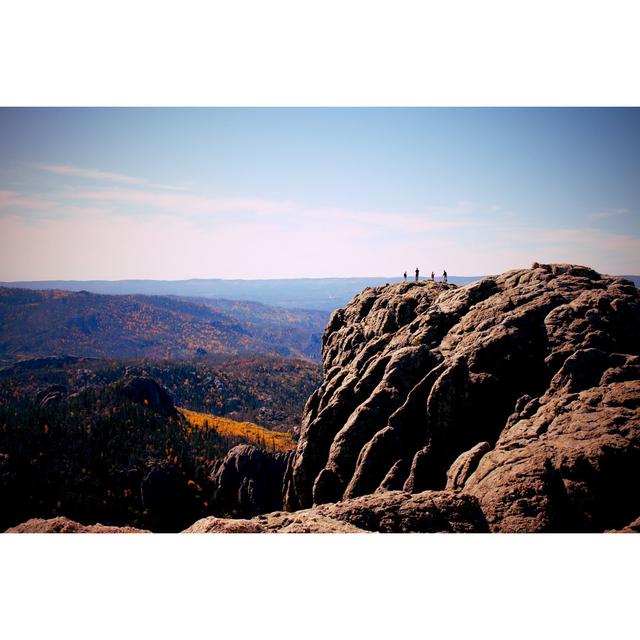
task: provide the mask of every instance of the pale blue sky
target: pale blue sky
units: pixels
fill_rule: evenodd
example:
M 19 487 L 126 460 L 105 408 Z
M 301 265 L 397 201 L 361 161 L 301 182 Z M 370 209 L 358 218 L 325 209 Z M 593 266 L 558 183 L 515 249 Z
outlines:
M 418 265 L 424 273 L 446 269 L 452 275 L 492 274 L 538 261 L 573 261 L 610 273 L 640 273 L 640 110 L 636 109 L 0 109 L 0 280 L 121 278 L 395 276 Z

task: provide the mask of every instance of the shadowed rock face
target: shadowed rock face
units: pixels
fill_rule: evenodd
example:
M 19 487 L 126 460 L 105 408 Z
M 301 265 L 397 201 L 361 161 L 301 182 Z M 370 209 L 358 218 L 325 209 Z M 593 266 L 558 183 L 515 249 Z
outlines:
M 216 461 L 212 469 L 211 478 L 214 487 L 212 503 L 219 512 L 242 518 L 251 517 L 258 514 L 282 509 L 282 485 L 289 453 L 270 453 L 249 445 L 238 445 L 229 451 L 223 459 Z
M 640 298 L 634 285 L 624 279 L 602 276 L 587 268 L 571 265 L 536 265 L 531 269 L 513 271 L 463 287 L 429 282 L 396 284 L 363 291 L 346 308 L 334 312 L 323 338 L 324 383 L 307 402 L 298 446 L 285 479 L 285 508 L 292 510 L 399 489 L 412 493 L 445 489 L 476 498 L 492 531 L 597 531 L 622 528 L 640 514 L 640 501 L 636 490 L 640 476 Z
M 134 402 L 150 406 L 156 410 L 167 415 L 176 415 L 176 410 L 173 401 L 169 393 L 166 389 L 151 378 L 139 376 L 129 376 L 116 383 L 116 388 L 126 397 Z

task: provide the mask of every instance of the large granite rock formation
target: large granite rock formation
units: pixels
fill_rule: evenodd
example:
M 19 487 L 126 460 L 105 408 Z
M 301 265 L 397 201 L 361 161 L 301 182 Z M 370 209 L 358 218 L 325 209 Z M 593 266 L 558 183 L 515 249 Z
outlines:
M 396 284 L 363 291 L 345 308 L 333 313 L 323 339 L 324 382 L 306 404 L 299 444 L 285 481 L 285 507 L 291 511 L 401 488 L 411 493 L 443 489 L 476 499 L 493 531 L 598 531 L 623 528 L 640 514 L 640 332 L 640 298 L 634 283 L 573 265 L 536 265 L 532 268 L 513 271 L 463 287 L 429 282 Z

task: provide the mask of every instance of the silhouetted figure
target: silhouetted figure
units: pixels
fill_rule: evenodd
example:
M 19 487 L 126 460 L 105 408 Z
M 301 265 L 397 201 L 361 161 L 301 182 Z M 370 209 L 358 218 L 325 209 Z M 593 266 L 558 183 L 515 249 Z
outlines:
M 415 279 L 417 283 L 419 279 L 419 270 L 417 267 L 415 270 Z
M 447 283 L 447 273 L 445 269 L 443 272 L 443 282 Z
M 407 273 L 405 270 L 404 275 L 404 280 L 406 283 L 407 277 Z
M 432 270 L 431 276 L 431 280 L 434 281 L 435 277 L 435 275 L 433 271 Z

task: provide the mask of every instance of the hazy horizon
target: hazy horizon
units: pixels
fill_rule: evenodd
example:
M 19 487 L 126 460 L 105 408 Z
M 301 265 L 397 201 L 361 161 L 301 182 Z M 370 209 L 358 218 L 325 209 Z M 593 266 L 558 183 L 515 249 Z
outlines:
M 640 274 L 640 109 L 592 108 L 379 109 L 375 108 L 34 109 L 0 108 L 0 137 L 4 142 L 0 165 L 0 281 L 89 280 L 174 280 L 197 279 L 252 280 L 315 278 L 394 278 L 419 266 L 422 274 L 485 275 L 529 266 L 534 262 L 574 262 L 611 274 Z
M 316 280 L 379 280 L 386 279 L 390 281 L 403 281 L 403 275 L 394 275 L 332 276 L 266 278 L 221 278 L 209 277 L 187 278 L 117 278 L 113 279 L 103 278 L 84 279 L 76 278 L 44 278 L 25 280 L 0 280 L 0 284 L 51 282 L 103 282 L 108 283 L 131 282 L 160 282 L 175 283 L 195 281 L 251 282 Z M 474 274 L 454 274 L 448 273 L 448 279 L 458 279 L 479 278 L 498 275 L 500 273 Z M 599 272 L 603 275 L 618 276 L 640 276 L 638 273 L 613 273 Z M 431 280 L 431 272 L 427 273 L 420 272 L 420 280 Z M 415 273 L 407 272 L 407 281 L 414 281 Z M 435 281 L 442 280 L 442 273 L 435 273 Z
M 333 276 L 266 278 L 220 278 L 210 277 L 188 278 L 118 278 L 114 279 L 102 278 L 89 278 L 85 279 L 73 278 L 44 278 L 25 280 L 0 280 L 0 283 L 59 282 L 167 282 L 211 281 L 240 282 L 247 282 L 301 280 L 369 280 L 386 279 L 403 281 L 403 275 L 393 275 Z M 448 274 L 449 278 L 473 278 L 499 274 Z M 431 280 L 431 272 L 427 273 L 420 272 L 419 280 Z M 407 281 L 413 281 L 415 277 L 415 272 L 407 272 Z M 439 273 L 434 275 L 436 280 L 440 280 L 443 274 Z M 608 274 L 612 275 L 636 275 L 634 274 Z

